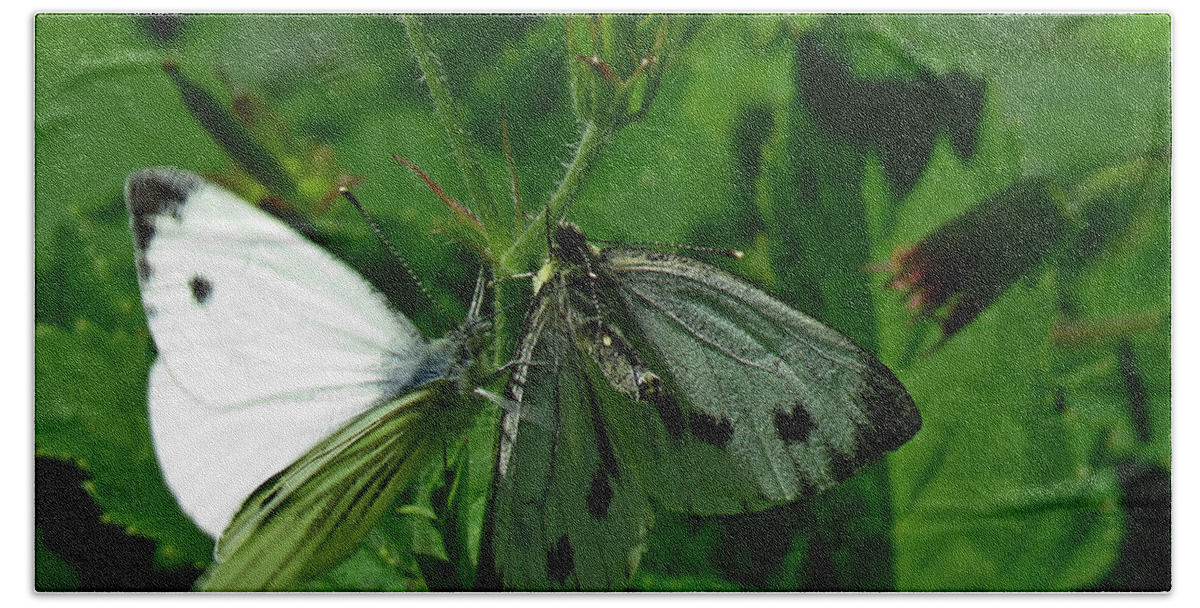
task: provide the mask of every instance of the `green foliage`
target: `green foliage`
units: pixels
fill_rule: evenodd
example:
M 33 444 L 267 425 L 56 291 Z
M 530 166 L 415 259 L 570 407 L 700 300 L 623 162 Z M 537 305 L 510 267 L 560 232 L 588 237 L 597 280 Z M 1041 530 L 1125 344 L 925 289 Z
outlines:
M 265 194 L 261 168 L 236 169 L 221 142 L 186 107 L 163 62 L 168 59 L 217 105 L 250 99 L 270 119 L 235 136 L 257 138 L 286 200 L 333 250 L 377 285 L 428 335 L 440 335 L 461 319 L 478 267 L 488 264 L 497 275 L 533 270 L 545 255 L 545 223 L 515 213 L 501 129 L 501 101 L 525 214 L 568 215 L 595 238 L 663 241 L 742 249 L 748 256 L 727 266 L 876 351 L 908 387 L 925 420 L 912 442 L 848 482 L 810 500 L 743 517 L 657 516 L 634 585 L 645 590 L 738 589 L 1063 590 L 1093 588 L 1112 578 L 1127 536 L 1128 503 L 1117 472 L 1122 462 L 1170 471 L 1170 20 L 1164 15 L 985 16 L 963 15 L 572 17 L 441 16 L 400 20 L 382 16 L 199 15 L 157 22 L 121 15 L 38 15 L 35 44 L 35 435 L 38 454 L 76 462 L 93 477 L 86 487 L 111 521 L 158 542 L 157 562 L 166 569 L 211 560 L 212 543 L 181 514 L 158 473 L 145 412 L 146 373 L 154 354 L 141 311 L 121 185 L 131 170 L 169 164 L 220 176 L 252 199 Z M 904 298 L 863 268 L 883 263 L 999 191 L 1032 177 L 1055 184 L 1068 222 L 1061 241 L 951 338 L 939 342 L 929 319 L 912 320 Z M 453 438 L 351 558 L 309 583 L 308 589 L 461 589 L 472 577 L 496 449 L 496 412 L 488 411 L 465 437 Z M 802 45 L 815 40 L 862 90 L 917 91 L 956 70 L 987 85 L 970 155 L 951 142 L 952 124 L 929 124 L 908 155 L 891 154 L 892 141 L 855 140 L 813 105 Z M 357 194 L 449 315 L 424 302 L 351 207 L 320 196 L 350 178 Z M 497 365 L 510 356 L 529 283 L 511 280 L 498 289 Z M 36 546 L 38 588 L 71 589 L 79 577 L 39 540 Z M 392 154 L 410 160 L 481 220 L 469 226 Z M 897 161 L 913 172 L 912 189 L 896 188 Z
M 125 526 L 129 532 L 159 539 L 158 558 L 166 566 L 205 561 L 212 544 L 177 509 L 158 472 L 144 408 L 145 372 L 150 362 L 148 337 L 119 331 L 107 332 L 81 319 L 72 331 L 40 322 L 35 328 L 35 433 L 39 455 L 70 459 L 94 476 L 84 487 L 97 499 L 109 521 Z

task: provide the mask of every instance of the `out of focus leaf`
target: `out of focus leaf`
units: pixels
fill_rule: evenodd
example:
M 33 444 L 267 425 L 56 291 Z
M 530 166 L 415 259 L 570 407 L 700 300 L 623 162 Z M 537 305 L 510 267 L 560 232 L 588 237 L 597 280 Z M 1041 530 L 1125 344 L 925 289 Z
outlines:
M 103 509 L 109 522 L 125 526 L 129 532 L 158 540 L 157 558 L 165 566 L 206 562 L 211 555 L 212 543 L 182 514 L 161 479 L 151 443 L 145 407 L 146 370 L 149 354 L 148 337 L 121 332 L 106 332 L 83 320 L 71 331 L 40 323 L 35 328 L 35 440 L 39 455 L 75 461 L 93 476 L 86 486 Z

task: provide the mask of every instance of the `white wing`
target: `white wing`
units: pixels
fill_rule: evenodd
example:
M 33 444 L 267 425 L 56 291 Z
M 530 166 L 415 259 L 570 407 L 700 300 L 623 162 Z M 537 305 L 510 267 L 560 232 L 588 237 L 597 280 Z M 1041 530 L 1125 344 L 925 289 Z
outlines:
M 160 466 L 181 507 L 208 533 L 218 538 L 246 495 L 356 415 L 439 373 L 445 362 L 407 319 L 389 309 L 386 300 L 353 270 L 276 219 L 190 172 L 159 167 L 132 174 L 125 187 L 138 258 L 139 280 L 149 326 L 159 353 L 150 376 L 148 400 L 151 426 Z

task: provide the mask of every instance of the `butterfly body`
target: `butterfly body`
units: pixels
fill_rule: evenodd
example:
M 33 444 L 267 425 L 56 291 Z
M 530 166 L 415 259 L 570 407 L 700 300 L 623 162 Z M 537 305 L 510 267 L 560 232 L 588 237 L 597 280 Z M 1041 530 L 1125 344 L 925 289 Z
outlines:
M 907 441 L 920 427 L 920 416 L 902 385 L 886 367 L 845 337 L 726 272 L 672 253 L 638 248 L 594 248 L 575 225 L 561 224 L 552 233 L 549 261 L 535 279 L 535 294 L 526 318 L 508 395 L 520 405 L 503 414 L 495 494 L 496 562 L 503 585 L 520 588 L 621 588 L 635 568 L 655 508 L 703 515 L 753 512 L 828 488 Z M 528 418 L 550 422 L 524 425 L 526 408 L 543 409 Z
M 428 438 L 453 429 L 450 401 L 458 397 L 488 328 L 475 314 L 446 338 L 428 341 L 365 280 L 339 260 L 280 221 L 195 174 L 172 168 L 155 168 L 133 173 L 125 184 L 142 298 L 158 354 L 149 377 L 148 406 L 153 440 L 164 478 L 185 513 L 219 542 L 216 559 L 230 575 L 219 577 L 219 588 L 284 588 L 338 561 L 355 546 L 406 478 L 400 470 L 425 462 Z

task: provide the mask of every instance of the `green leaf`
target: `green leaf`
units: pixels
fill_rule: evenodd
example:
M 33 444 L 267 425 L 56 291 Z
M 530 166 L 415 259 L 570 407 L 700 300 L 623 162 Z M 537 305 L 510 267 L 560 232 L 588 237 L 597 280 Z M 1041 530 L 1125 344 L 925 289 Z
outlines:
M 122 204 L 113 192 L 113 207 L 97 211 L 91 217 L 82 215 L 78 211 L 67 214 L 43 238 L 48 245 L 35 259 L 35 321 L 53 324 L 63 328 L 71 328 L 78 319 L 85 319 L 101 328 L 131 330 L 144 326 L 132 259 L 127 243 L 130 235 Z
M 181 513 L 161 478 L 150 440 L 145 404 L 146 370 L 149 364 L 149 338 L 122 332 L 107 332 L 81 320 L 72 332 L 42 323 L 35 326 L 35 438 L 38 455 L 73 460 L 93 477 L 85 486 L 102 508 L 108 521 L 125 526 L 129 533 L 142 535 L 160 542 L 155 554 L 160 564 L 168 567 L 208 561 L 213 544 Z
M 397 546 L 381 535 L 376 534 L 369 537 L 357 551 L 336 567 L 309 581 L 302 587 L 302 591 L 326 591 L 345 592 L 349 591 L 384 592 L 426 590 L 414 563 L 406 565 Z
M 467 590 L 471 588 L 475 573 L 470 557 L 468 522 L 470 499 L 466 496 L 469 488 L 470 456 L 468 450 L 460 447 L 446 447 L 453 452 L 448 462 L 444 463 L 443 470 L 431 497 L 435 514 L 434 524 L 443 540 L 448 568 L 445 579 L 430 587 L 437 589 Z
M 900 373 L 926 416 L 926 426 L 910 447 L 893 458 L 893 479 L 897 509 L 897 585 L 903 589 L 1072 589 L 1093 585 L 1115 563 L 1122 527 L 1113 445 L 1105 439 L 1116 406 L 1096 407 L 1121 395 L 1112 352 L 1081 356 L 1050 345 L 1048 335 L 1063 304 L 1070 315 L 1117 297 L 1131 303 L 1127 311 L 1163 310 L 1165 290 L 1146 287 L 1142 275 L 1169 280 L 1161 239 L 1143 250 L 1148 263 L 1140 275 L 1126 268 L 1102 270 L 1096 276 L 1109 292 L 1108 297 L 1073 299 L 1074 270 L 1011 289 L 962 334 Z M 1155 85 L 1133 86 L 1130 80 L 1147 78 L 1164 64 L 1146 65 L 1147 57 L 1132 58 L 1080 38 L 1097 20 L 953 18 L 938 22 L 937 36 L 920 34 L 935 22 L 903 17 L 906 35 L 916 36 L 911 48 L 935 65 L 961 65 L 989 74 L 989 92 L 977 160 L 963 169 L 935 159 L 892 226 L 876 224 L 883 233 L 894 230 L 893 244 L 916 241 L 912 235 L 938 224 L 933 205 L 965 207 L 999 189 L 996 177 L 1032 171 L 1064 177 L 1099 160 L 1123 161 L 1130 151 L 1151 151 L 1164 133 L 1160 118 L 1165 98 Z M 900 325 L 896 294 L 877 293 L 884 350 L 899 358 L 912 330 Z M 1006 48 L 1003 62 L 964 48 Z M 1087 132 L 1103 123 L 1082 119 L 1085 114 L 1113 121 L 1105 133 Z M 875 248 L 876 259 L 886 259 L 892 246 L 886 237 Z M 875 218 L 892 202 L 880 196 L 872 201 Z M 1159 350 L 1150 369 L 1165 369 L 1165 350 Z M 1160 421 L 1167 410 L 1161 388 L 1155 410 Z M 1167 344 L 1147 336 L 1147 343 Z
M 1045 355 L 1047 330 L 1054 316 L 1053 284 L 1044 280 L 1036 289 L 1013 289 L 954 340 L 909 370 L 909 387 L 927 419 L 926 427 L 907 450 L 894 457 L 895 467 L 921 473 L 917 478 L 894 478 L 897 515 L 897 584 L 900 589 L 1049 590 L 1077 588 L 1095 581 L 1112 563 L 1120 536 L 1121 515 L 1117 509 L 1113 471 L 1083 466 L 1070 451 L 1071 434 L 1048 392 L 1047 371 L 1037 364 Z

